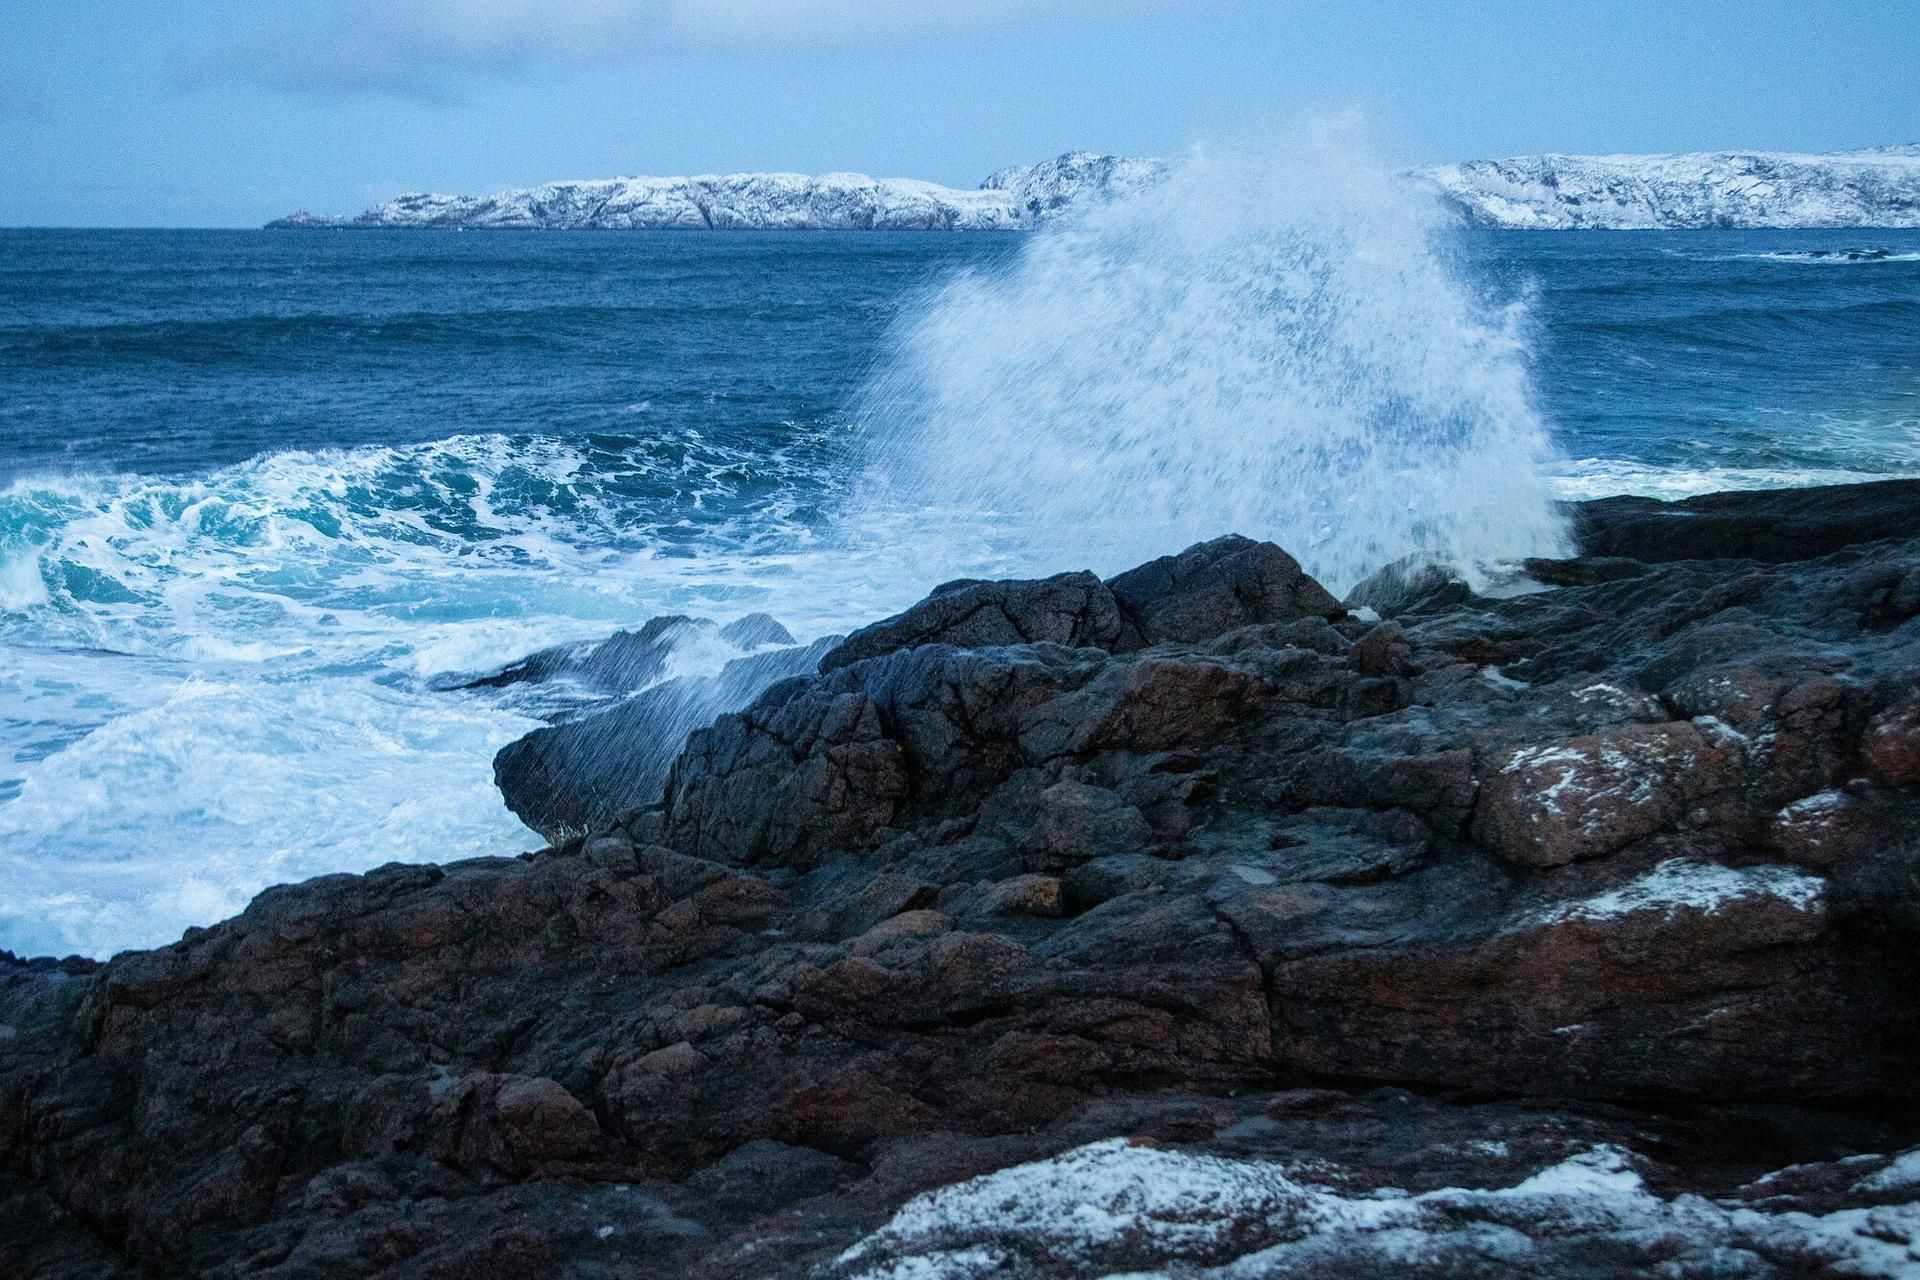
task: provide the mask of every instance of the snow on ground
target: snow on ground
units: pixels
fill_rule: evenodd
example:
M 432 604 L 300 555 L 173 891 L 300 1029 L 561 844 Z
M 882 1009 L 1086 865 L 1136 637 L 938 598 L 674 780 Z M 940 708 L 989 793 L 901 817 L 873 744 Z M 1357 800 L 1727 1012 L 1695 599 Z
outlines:
M 1613 1146 L 1593 1146 L 1506 1188 L 1348 1191 L 1314 1181 L 1292 1166 L 1173 1152 L 1113 1138 L 924 1194 L 842 1255 L 829 1273 L 847 1280 L 966 1280 L 988 1276 L 1157 1274 L 1170 1263 L 1180 1276 L 1253 1277 L 1530 1273 L 1575 1259 L 1608 1264 L 1599 1274 L 1766 1276 L 1785 1273 L 1908 1278 L 1920 1270 L 1920 1204 L 1850 1207 L 1823 1214 L 1765 1209 L 1688 1194 L 1665 1198 L 1648 1189 L 1634 1156 Z M 1873 1177 L 1890 1177 L 1916 1157 L 1912 1151 Z
M 852 174 L 743 173 L 686 177 L 636 177 L 560 182 L 478 196 L 407 194 L 346 220 L 296 215 L 283 221 L 288 226 L 540 229 L 1016 229 L 1034 226 L 1091 197 L 1126 193 L 1155 183 L 1170 167 L 1166 161 L 1075 152 L 1042 163 L 1004 168 L 970 191 L 919 180 Z M 1756 152 L 1591 156 L 1542 155 L 1426 166 L 1408 172 L 1474 223 L 1501 228 L 1552 229 L 1920 227 L 1920 148 L 1892 147 L 1826 155 Z

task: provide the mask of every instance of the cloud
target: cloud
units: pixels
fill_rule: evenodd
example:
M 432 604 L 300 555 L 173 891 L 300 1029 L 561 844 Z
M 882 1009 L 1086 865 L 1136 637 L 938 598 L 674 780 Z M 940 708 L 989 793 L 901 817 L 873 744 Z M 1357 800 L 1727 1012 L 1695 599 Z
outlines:
M 218 55 L 207 69 L 281 89 L 320 93 L 373 92 L 432 99 L 447 96 L 450 81 L 509 73 L 531 65 L 640 59 L 696 51 L 774 52 L 907 41 L 984 30 L 1034 19 L 1112 17 L 1169 7 L 1189 0 L 324 0 L 307 19 L 276 17 Z

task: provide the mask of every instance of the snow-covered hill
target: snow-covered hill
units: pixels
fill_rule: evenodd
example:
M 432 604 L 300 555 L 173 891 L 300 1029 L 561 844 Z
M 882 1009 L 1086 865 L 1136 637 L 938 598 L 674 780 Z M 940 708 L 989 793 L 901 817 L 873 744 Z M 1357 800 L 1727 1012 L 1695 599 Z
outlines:
M 1674 155 L 1536 156 L 1432 166 L 1415 171 L 1472 221 L 1489 226 L 1526 229 L 1787 228 L 1920 227 L 1920 147 L 1904 146 L 1823 155 L 1768 152 L 1714 152 Z
M 973 191 L 916 180 L 839 173 L 822 175 L 755 173 L 690 177 L 638 177 L 554 183 L 482 196 L 407 194 L 351 218 L 317 217 L 301 212 L 268 225 L 279 228 L 563 229 L 909 229 L 1000 230 L 1034 227 L 1079 202 L 1140 188 L 1165 174 L 1168 162 L 1074 152 L 1043 163 L 999 170 Z M 1535 156 L 1428 166 L 1409 171 L 1410 179 L 1431 185 L 1472 223 L 1503 228 L 1549 229 L 1920 227 L 1920 145 L 1820 155 L 1767 152 L 1718 152 L 1677 155 Z
M 407 194 L 350 219 L 318 218 L 303 212 L 268 225 L 286 228 L 661 229 L 925 229 L 992 230 L 1028 228 L 1081 199 L 1151 181 L 1164 167 L 1161 162 L 1069 153 L 1046 163 L 1000 170 L 978 189 L 960 190 L 924 181 L 839 173 L 816 176 L 773 172 L 689 177 L 636 177 L 546 184 L 483 197 Z

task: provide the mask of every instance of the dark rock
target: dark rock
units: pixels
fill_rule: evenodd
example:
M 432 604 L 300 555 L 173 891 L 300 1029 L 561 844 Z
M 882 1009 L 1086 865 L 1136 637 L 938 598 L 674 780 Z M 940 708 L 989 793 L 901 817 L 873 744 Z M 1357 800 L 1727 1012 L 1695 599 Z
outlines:
M 267 890 L 236 918 L 107 963 L 0 960 L 0 1275 L 849 1277 L 941 1247 L 1001 1247 L 1032 1275 L 1211 1268 L 1267 1248 L 1304 1275 L 1381 1275 L 1401 1266 L 1339 1226 L 1348 1205 L 1393 1218 L 1412 1267 L 1450 1274 L 1813 1274 L 1840 1268 L 1836 1247 L 1906 1250 L 1916 1062 L 1920 973 L 1920 624 L 1900 614 L 1913 545 L 1881 542 L 1778 565 L 1700 558 L 1547 592 L 1423 605 L 1388 625 L 1273 615 L 1230 562 L 1154 569 L 1157 594 L 1071 575 L 1039 584 L 958 584 L 845 664 L 775 682 L 688 737 L 656 802 L 538 855 L 383 868 Z M 882 1229 L 909 1195 L 1103 1142 L 1069 1202 L 1114 1208 L 1117 1235 L 1094 1243 L 1032 1229 L 1026 1174 L 938 1240 Z M 1106 1187 L 1176 1195 L 1189 1171 L 1223 1195 L 1180 1199 L 1173 1217 L 1209 1250 L 1186 1253 L 1142 1198 L 1109 1204 Z M 1171 1180 L 1131 1181 L 1133 1149 L 1286 1167 L 1163 1165 Z
M 660 683 L 595 714 L 533 731 L 498 751 L 494 761 L 494 778 L 507 804 L 526 824 L 552 839 L 564 839 L 565 834 L 606 827 L 635 810 L 659 801 L 669 771 L 690 733 L 725 712 L 737 710 L 778 681 L 814 672 L 837 638 L 832 636 L 805 647 L 781 648 L 736 659 L 712 677 L 684 677 Z
M 1491 757 L 1480 771 L 1481 791 L 1475 820 L 1477 837 L 1505 858 L 1543 868 L 1604 855 L 1675 822 L 1691 801 L 1738 782 L 1740 772 L 1726 751 L 1710 743 L 1692 723 L 1623 726 L 1597 734 L 1511 749 Z
M 457 687 L 465 689 L 496 688 L 568 677 L 590 683 L 605 693 L 618 693 L 642 688 L 660 677 L 673 650 L 695 633 L 712 629 L 712 622 L 679 615 L 652 618 L 636 631 L 619 631 L 603 640 L 567 644 L 541 650 L 490 675 L 479 677 Z
M 1907 701 L 1875 718 L 1861 739 L 1861 754 L 1866 767 L 1876 775 L 1888 781 L 1909 786 L 1920 786 L 1920 697 Z
M 1121 615 L 1109 589 L 1089 572 L 1064 573 L 1038 582 L 988 582 L 968 580 L 949 584 L 902 614 L 856 631 L 822 658 L 821 671 L 831 671 L 900 650 L 936 644 L 968 648 L 1047 642 L 1073 647 L 1118 648 L 1128 639 Z
M 1474 596 L 1471 587 L 1450 567 L 1425 561 L 1407 560 L 1388 565 L 1365 578 L 1350 591 L 1344 603 L 1348 609 L 1370 609 L 1381 618 L 1386 619 L 1413 614 L 1439 612 L 1467 602 Z
M 1106 585 L 1146 642 L 1173 641 L 1200 643 L 1247 625 L 1287 622 L 1307 617 L 1335 618 L 1344 614 L 1339 602 L 1303 571 L 1297 561 L 1275 545 L 1230 535 L 1191 547 L 1177 555 L 1163 557 L 1108 580 Z
M 1528 559 L 1522 564 L 1526 574 L 1537 582 L 1553 586 L 1587 586 L 1641 576 L 1648 571 L 1647 566 L 1638 560 L 1623 557 L 1594 555 L 1568 559 Z
M 1061 871 L 1099 856 L 1140 852 L 1153 840 L 1153 830 L 1139 811 L 1111 790 L 1069 780 L 1054 784 L 1039 795 L 1037 837 L 1031 866 L 1040 871 Z
M 1583 556 L 1620 557 L 1652 564 L 1691 559 L 1744 559 L 1778 563 L 1806 560 L 1861 543 L 1920 537 L 1920 480 L 1891 480 L 1867 484 L 1715 493 L 1671 502 L 1639 497 L 1614 497 L 1570 505 L 1573 534 Z
M 693 1176 L 685 1184 L 702 1216 L 721 1219 L 755 1218 L 776 1212 L 797 1201 L 831 1193 L 854 1169 L 847 1162 L 828 1153 L 759 1138 L 740 1147 Z
M 1350 657 L 1356 671 L 1366 677 L 1392 677 L 1413 674 L 1412 648 L 1402 628 L 1389 620 L 1371 628 L 1351 647 Z

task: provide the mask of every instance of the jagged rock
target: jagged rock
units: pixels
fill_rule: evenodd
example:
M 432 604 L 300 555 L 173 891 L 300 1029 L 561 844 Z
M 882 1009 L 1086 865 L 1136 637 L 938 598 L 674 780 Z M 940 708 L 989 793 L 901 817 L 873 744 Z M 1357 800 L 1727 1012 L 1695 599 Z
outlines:
M 814 672 L 838 638 L 829 637 L 809 645 L 772 649 L 728 662 L 714 677 L 690 676 L 664 681 L 598 712 L 532 732 L 501 749 L 494 758 L 494 778 L 509 808 L 531 827 L 552 838 L 611 825 L 630 812 L 658 801 L 672 764 L 691 733 L 722 713 L 743 707 L 764 690 L 782 680 Z M 757 627 L 740 635 L 740 643 L 780 644 L 771 628 Z
M 1581 737 L 1509 750 L 1491 759 L 1481 773 L 1482 784 L 1476 818 L 1478 838 L 1505 857 L 1534 866 L 1549 867 L 1606 854 L 1675 822 L 1687 804 L 1738 781 L 1738 771 L 1726 752 L 1714 746 L 1690 723 L 1624 726 Z
M 1117 648 L 1128 638 L 1111 592 L 1093 574 L 1084 572 L 1062 574 L 1037 582 L 996 582 L 961 580 L 943 585 L 925 600 L 897 616 L 856 631 L 821 660 L 821 670 L 830 671 L 898 650 L 936 644 L 968 648 L 1048 642 L 1074 647 Z
M 1389 564 L 1365 578 L 1348 593 L 1345 604 L 1350 609 L 1370 609 L 1381 618 L 1392 618 L 1403 615 L 1444 610 L 1468 601 L 1474 596 L 1471 587 L 1451 567 L 1418 560 L 1405 560 Z
M 603 692 L 616 693 L 639 689 L 659 678 L 672 651 L 693 633 L 712 628 L 712 622 L 680 615 L 653 617 L 636 631 L 619 631 L 603 640 L 562 645 L 542 650 L 492 673 L 456 686 L 464 689 L 497 688 L 569 677 L 591 683 Z
M 1386 1242 L 1319 1219 L 1274 1238 L 1239 1193 L 1251 1178 L 1276 1210 L 1373 1206 L 1420 1260 L 1622 1277 L 1675 1258 L 1707 1277 L 1838 1269 L 1847 1257 L 1899 1260 L 1914 1190 L 1912 1084 L 1920 1048 L 1920 789 L 1910 768 L 1920 621 L 1894 616 L 1914 545 L 1880 540 L 1781 565 L 1704 558 L 1507 599 L 1476 597 L 1374 626 L 1351 618 L 1250 619 L 1208 585 L 1201 640 L 1150 639 L 1107 583 L 1018 584 L 991 595 L 1072 631 L 1113 606 L 1112 643 L 917 640 L 777 683 L 689 737 L 657 802 L 537 856 L 383 868 L 268 890 L 236 918 L 101 965 L 0 958 L 0 1273 L 87 1276 L 797 1276 L 911 1264 L 935 1246 L 1010 1248 L 1032 1275 L 1213 1266 L 1271 1246 L 1314 1274 L 1370 1274 Z M 1242 1163 L 1329 1161 L 1321 1172 L 1227 1169 L 1226 1196 L 1181 1203 L 1194 1240 L 1226 1241 L 1206 1257 L 1179 1252 L 1146 1200 L 1108 1242 L 1063 1241 L 1025 1210 L 918 1231 L 911 1196 L 1117 1138 Z M 1178 1165 L 1168 1194 L 1206 1190 L 1209 1166 Z M 1626 1215 L 1602 1221 L 1594 1188 L 1617 1190 Z M 1423 1091 L 1349 1091 L 1360 1080 Z
M 1229 535 L 1191 547 L 1177 555 L 1163 557 L 1109 580 L 1107 584 L 1123 611 L 1147 641 L 1204 642 L 1246 625 L 1285 622 L 1311 616 L 1334 618 L 1342 616 L 1342 606 L 1278 546 Z
M 1412 649 L 1403 629 L 1396 623 L 1388 621 L 1373 627 L 1354 642 L 1349 654 L 1356 670 L 1367 677 L 1393 677 L 1413 674 Z
M 1141 812 L 1112 790 L 1065 779 L 1040 793 L 1033 863 L 1036 870 L 1059 871 L 1104 855 L 1142 851 L 1155 836 Z

